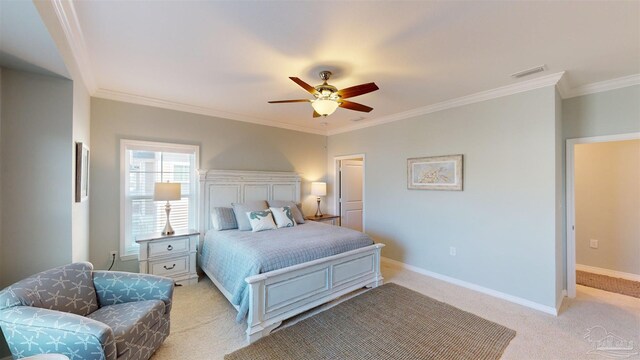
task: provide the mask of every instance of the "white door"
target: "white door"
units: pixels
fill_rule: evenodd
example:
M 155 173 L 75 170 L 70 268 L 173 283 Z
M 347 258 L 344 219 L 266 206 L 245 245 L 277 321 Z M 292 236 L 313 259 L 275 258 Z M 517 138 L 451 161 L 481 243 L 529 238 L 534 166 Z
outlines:
M 340 183 L 340 206 L 341 226 L 347 227 L 359 231 L 363 230 L 363 160 L 341 160 Z

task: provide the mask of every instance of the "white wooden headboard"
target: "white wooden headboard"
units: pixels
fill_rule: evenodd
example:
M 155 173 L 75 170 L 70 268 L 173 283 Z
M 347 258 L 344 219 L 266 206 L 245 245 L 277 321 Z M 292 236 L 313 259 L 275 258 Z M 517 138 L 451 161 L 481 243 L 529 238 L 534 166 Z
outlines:
M 215 207 L 231 207 L 231 203 L 239 203 L 256 200 L 279 200 L 300 202 L 301 192 L 301 179 L 299 175 L 293 172 L 244 171 L 226 170 L 198 170 L 200 185 L 200 200 L 201 214 L 199 229 L 202 237 L 211 227 L 211 210 Z

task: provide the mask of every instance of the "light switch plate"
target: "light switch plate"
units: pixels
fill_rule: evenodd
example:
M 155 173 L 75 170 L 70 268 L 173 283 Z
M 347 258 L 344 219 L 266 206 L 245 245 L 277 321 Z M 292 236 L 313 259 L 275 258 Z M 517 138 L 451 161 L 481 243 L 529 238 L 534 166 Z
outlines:
M 590 247 L 594 249 L 597 249 L 598 247 L 598 240 L 596 239 L 590 239 Z

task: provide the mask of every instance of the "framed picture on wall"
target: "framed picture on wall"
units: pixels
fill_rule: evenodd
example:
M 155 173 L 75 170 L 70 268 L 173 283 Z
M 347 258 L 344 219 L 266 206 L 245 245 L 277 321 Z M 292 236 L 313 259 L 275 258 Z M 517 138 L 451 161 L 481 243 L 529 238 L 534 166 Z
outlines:
M 89 196 L 89 156 L 90 154 L 89 149 L 84 143 L 80 142 L 76 142 L 76 168 L 75 201 L 80 202 L 87 200 Z
M 463 155 L 449 155 L 444 156 L 413 158 L 407 159 L 407 173 L 408 189 L 437 190 L 463 191 Z

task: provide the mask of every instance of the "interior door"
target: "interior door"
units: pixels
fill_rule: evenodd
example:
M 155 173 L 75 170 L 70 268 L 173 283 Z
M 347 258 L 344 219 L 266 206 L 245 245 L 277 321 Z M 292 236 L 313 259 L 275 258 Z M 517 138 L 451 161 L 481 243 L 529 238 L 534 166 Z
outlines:
M 342 160 L 340 164 L 340 206 L 341 226 L 347 227 L 359 231 L 363 230 L 363 160 Z

